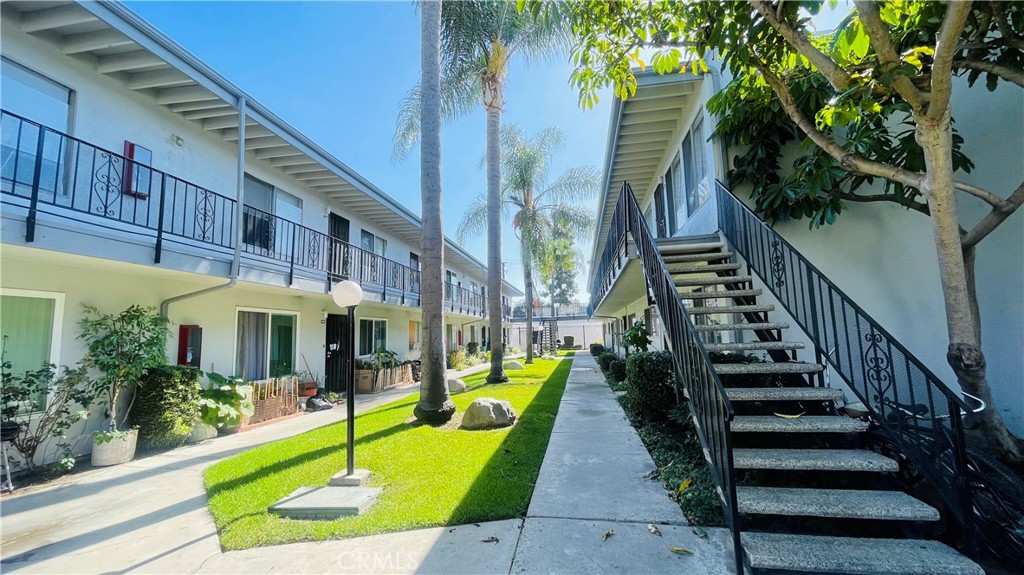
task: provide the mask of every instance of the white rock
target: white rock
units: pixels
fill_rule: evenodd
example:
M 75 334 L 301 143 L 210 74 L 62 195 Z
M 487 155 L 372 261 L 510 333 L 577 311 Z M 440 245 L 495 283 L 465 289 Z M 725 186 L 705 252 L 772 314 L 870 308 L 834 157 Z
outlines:
M 197 422 L 192 429 L 188 439 L 188 443 L 196 443 L 216 437 L 218 434 L 218 429 L 203 422 Z
M 472 402 L 463 414 L 462 427 L 466 429 L 485 429 L 495 427 L 503 427 L 513 424 L 517 416 L 509 401 L 490 398 L 478 398 Z
M 447 383 L 448 389 L 450 394 L 457 394 L 466 391 L 467 387 L 465 383 L 462 379 L 455 378 L 447 379 Z
M 525 369 L 524 365 L 518 361 L 508 361 L 503 366 L 505 370 L 521 370 Z
M 555 356 L 551 355 L 544 355 L 540 358 L 546 360 L 555 360 L 559 359 Z

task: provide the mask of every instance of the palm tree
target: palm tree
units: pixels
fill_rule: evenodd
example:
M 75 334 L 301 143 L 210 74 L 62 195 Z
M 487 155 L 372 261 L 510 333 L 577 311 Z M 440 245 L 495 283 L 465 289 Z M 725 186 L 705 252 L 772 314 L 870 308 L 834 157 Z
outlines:
M 571 237 L 584 238 L 592 231 L 595 219 L 593 212 L 579 203 L 595 196 L 600 186 L 600 174 L 596 168 L 589 166 L 571 168 L 552 181 L 547 180 L 549 163 L 553 153 L 563 142 L 561 130 L 551 127 L 528 139 L 524 137 L 522 128 L 510 124 L 501 130 L 501 166 L 504 176 L 500 190 L 503 211 L 512 215 L 512 224 L 520 244 L 526 300 L 526 330 L 531 340 L 526 347 L 527 352 L 526 363 L 533 362 L 533 265 L 543 259 L 545 245 L 559 233 L 568 233 Z M 488 199 L 479 197 L 464 214 L 459 226 L 458 235 L 460 244 L 481 232 L 486 221 L 483 215 L 491 210 Z
M 482 103 L 487 113 L 486 133 L 487 183 L 489 209 L 482 216 L 488 225 L 487 296 L 491 366 L 487 381 L 493 383 L 508 381 L 503 365 L 501 286 L 501 213 L 499 135 L 509 60 L 518 55 L 528 61 L 555 56 L 567 43 L 567 34 L 561 20 L 554 18 L 538 18 L 519 12 L 512 1 L 484 0 L 444 1 L 442 5 L 441 43 L 442 53 L 441 76 L 441 116 L 452 118 L 467 114 Z M 407 156 L 420 134 L 421 86 L 415 86 L 402 101 L 394 139 L 393 160 L 400 160 Z
M 422 89 L 421 197 L 422 205 L 421 252 L 422 271 L 421 284 L 421 307 L 425 338 L 422 363 L 420 398 L 413 411 L 417 419 L 427 422 L 447 422 L 456 411 L 448 393 L 443 335 L 444 325 L 443 296 L 444 242 L 442 225 L 441 153 L 440 54 L 441 20 L 441 2 L 428 0 L 421 4 L 421 83 Z

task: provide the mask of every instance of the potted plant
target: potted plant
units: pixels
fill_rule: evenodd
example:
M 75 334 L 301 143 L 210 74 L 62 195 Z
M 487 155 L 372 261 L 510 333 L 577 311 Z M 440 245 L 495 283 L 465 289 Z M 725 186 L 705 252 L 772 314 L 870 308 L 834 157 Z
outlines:
M 371 393 L 374 391 L 373 386 L 375 365 L 373 361 L 365 359 L 356 358 L 354 369 L 355 388 L 358 393 Z
M 253 386 L 245 383 L 241 378 L 228 378 L 212 372 L 207 375 L 211 386 L 201 392 L 201 418 L 203 422 L 218 429 L 223 434 L 237 433 L 253 414 L 255 410 L 253 399 Z
M 122 429 L 131 409 L 131 401 L 122 409 L 126 394 L 139 384 L 147 369 L 166 364 L 167 319 L 157 314 L 155 308 L 134 305 L 117 314 L 103 314 L 94 306 L 83 304 L 83 317 L 80 322 L 81 333 L 78 338 L 85 341 L 87 349 L 85 364 L 99 372 L 100 376 L 92 382 L 93 396 L 99 404 L 106 406 L 109 422 L 107 430 L 93 432 L 92 463 L 95 467 L 124 463 L 133 459 L 137 440 L 137 429 Z

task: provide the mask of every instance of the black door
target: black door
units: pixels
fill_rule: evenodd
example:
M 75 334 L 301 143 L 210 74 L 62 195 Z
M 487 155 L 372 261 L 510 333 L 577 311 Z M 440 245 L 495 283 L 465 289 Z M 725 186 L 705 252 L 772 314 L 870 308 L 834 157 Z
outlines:
M 337 280 L 349 277 L 350 273 L 348 266 L 349 257 L 348 250 L 338 245 L 334 242 L 329 242 L 328 254 L 329 268 L 332 280 Z M 329 234 L 332 238 L 340 240 L 347 243 L 349 240 L 349 221 L 345 218 L 331 212 L 329 216 Z
M 665 216 L 665 208 L 664 185 L 659 184 L 656 189 L 654 197 L 655 207 L 655 215 L 657 226 L 657 237 L 662 238 L 668 236 L 667 229 L 667 224 Z
M 349 324 L 347 315 L 329 314 L 326 323 L 325 387 L 329 391 L 340 393 L 347 390 L 348 376 L 348 362 L 352 356 L 351 342 L 349 340 Z

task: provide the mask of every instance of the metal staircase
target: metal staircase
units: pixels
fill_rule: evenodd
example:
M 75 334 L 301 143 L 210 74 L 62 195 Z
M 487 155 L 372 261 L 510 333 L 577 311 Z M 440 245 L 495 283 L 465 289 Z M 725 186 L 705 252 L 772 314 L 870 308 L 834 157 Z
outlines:
M 657 249 L 699 337 L 703 338 L 712 364 L 736 413 L 730 425 L 735 445 L 751 445 L 732 448 L 733 463 L 742 484 L 735 487 L 737 513 L 756 530 L 743 530 L 741 541 L 747 565 L 754 570 L 849 573 L 983 574 L 975 563 L 942 543 L 914 538 L 849 537 L 815 533 L 816 517 L 837 521 L 859 520 L 858 533 L 876 531 L 865 522 L 900 524 L 897 529 L 879 528 L 883 532 L 897 532 L 918 533 L 916 525 L 940 521 L 939 510 L 901 491 L 871 488 L 886 483 L 868 478 L 854 490 L 847 482 L 835 481 L 847 488 L 836 488 L 821 480 L 824 473 L 888 474 L 899 470 L 899 462 L 859 446 L 858 436 L 868 430 L 869 422 L 844 415 L 835 407 L 844 397 L 843 390 L 825 387 L 820 374 L 827 368 L 823 363 L 796 361 L 796 352 L 806 346 L 799 341 L 787 341 L 790 324 L 772 320 L 773 305 L 757 302 L 763 291 L 755 287 L 752 276 L 739 274 L 742 266 L 718 237 L 659 239 Z M 776 360 L 748 362 L 748 352 L 776 352 Z M 707 323 L 711 316 L 726 319 L 721 323 Z M 821 443 L 822 447 L 793 448 Z
M 557 318 L 546 317 L 541 319 L 542 334 L 541 339 L 541 347 L 542 353 L 546 353 L 555 354 L 557 350 L 558 330 Z

